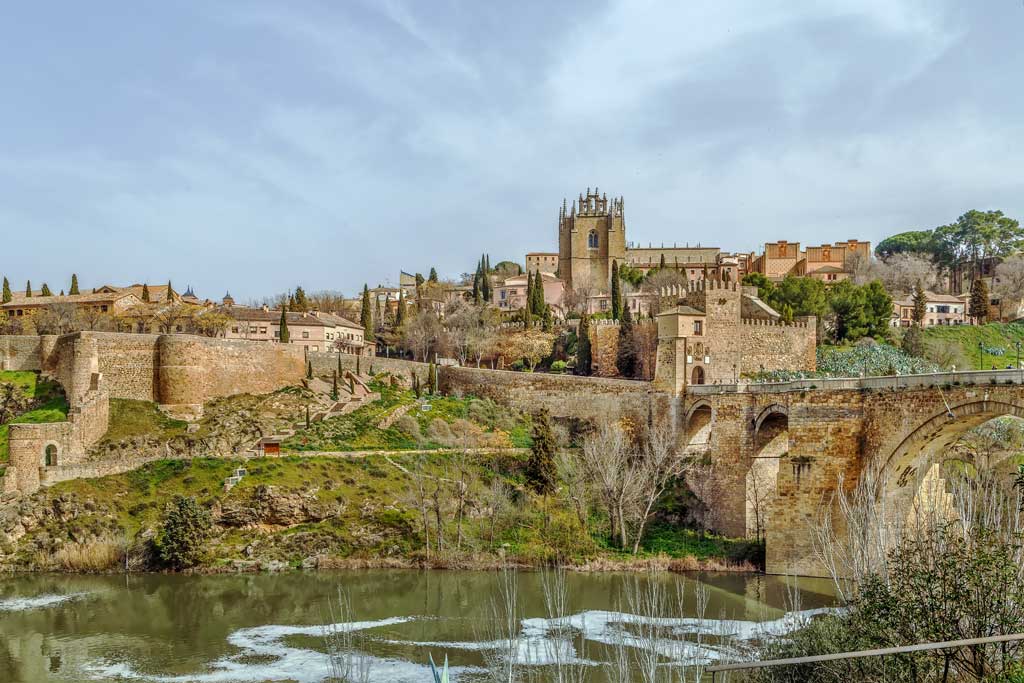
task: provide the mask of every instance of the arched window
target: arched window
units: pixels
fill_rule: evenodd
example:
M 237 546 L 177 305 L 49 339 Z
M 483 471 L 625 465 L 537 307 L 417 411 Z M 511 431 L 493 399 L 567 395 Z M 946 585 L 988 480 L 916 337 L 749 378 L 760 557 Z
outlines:
M 55 466 L 57 463 L 57 448 L 54 444 L 50 444 L 45 447 L 44 454 L 44 462 L 45 466 Z
M 588 235 L 588 248 L 593 249 L 597 249 L 599 245 L 598 239 L 598 234 L 596 230 L 591 230 Z
M 698 385 L 703 385 L 705 381 L 704 369 L 700 366 L 694 366 L 692 373 L 692 379 L 691 384 Z

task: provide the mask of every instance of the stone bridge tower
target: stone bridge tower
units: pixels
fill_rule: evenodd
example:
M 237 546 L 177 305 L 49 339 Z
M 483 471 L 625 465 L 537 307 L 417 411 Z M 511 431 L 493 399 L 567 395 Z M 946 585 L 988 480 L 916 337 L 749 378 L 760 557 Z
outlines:
M 559 257 L 558 276 L 564 281 L 567 288 L 574 288 L 588 284 L 596 291 L 609 291 L 612 261 L 625 262 L 626 250 L 624 214 L 624 201 L 622 197 L 609 199 L 595 188 L 593 192 L 588 187 L 586 195 L 581 194 L 569 209 L 564 201 L 559 213 Z

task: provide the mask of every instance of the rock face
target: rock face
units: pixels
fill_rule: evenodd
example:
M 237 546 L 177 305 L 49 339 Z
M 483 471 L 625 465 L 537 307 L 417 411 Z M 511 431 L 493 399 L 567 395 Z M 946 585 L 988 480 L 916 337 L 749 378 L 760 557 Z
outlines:
M 344 511 L 344 504 L 326 504 L 318 501 L 314 491 L 304 491 L 300 493 L 282 491 L 277 487 L 264 485 L 256 488 L 249 500 L 230 500 L 224 503 L 215 519 L 218 524 L 229 527 L 247 527 L 256 525 L 287 526 L 320 521 L 339 515 Z

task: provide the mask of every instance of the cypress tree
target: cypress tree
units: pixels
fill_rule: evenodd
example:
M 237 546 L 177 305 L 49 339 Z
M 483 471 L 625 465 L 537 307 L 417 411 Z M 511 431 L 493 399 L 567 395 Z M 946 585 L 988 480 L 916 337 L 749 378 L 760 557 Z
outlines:
M 575 371 L 577 375 L 590 376 L 592 369 L 592 356 L 591 343 L 589 334 L 591 325 L 589 313 L 584 313 L 580 320 L 577 336 L 577 359 Z
M 912 319 L 916 325 L 920 326 L 925 318 L 926 310 L 926 296 L 922 285 L 919 280 L 916 285 L 913 297 L 913 302 Z
M 616 359 L 616 367 L 621 376 L 631 378 L 635 376 L 636 370 L 636 356 L 633 337 L 634 325 L 631 310 L 625 306 L 620 323 L 618 338 L 618 347 Z
M 339 376 L 343 376 L 343 369 L 341 359 L 341 355 L 340 352 L 337 361 L 337 366 L 336 371 Z
M 480 305 L 482 299 L 481 284 L 480 267 L 479 264 L 475 273 L 474 272 L 472 297 L 475 305 Z
M 6 276 L 5 278 L 4 276 L 2 286 L 2 303 L 9 303 L 13 297 L 9 282 Z
M 282 307 L 279 324 L 279 339 L 280 343 L 290 343 L 290 333 L 288 327 L 286 313 L 287 315 L 287 306 L 282 304 Z M 146 294 L 145 289 L 143 294 Z
M 556 445 L 547 410 L 543 409 L 534 417 L 533 424 L 531 450 L 525 473 L 527 485 L 536 493 L 542 495 L 548 495 L 554 491 L 556 479 L 556 470 L 554 461 Z
M 25 293 L 26 297 L 32 297 L 32 289 L 31 282 L 27 280 L 26 287 L 26 291 Z
M 361 375 L 361 353 L 357 354 L 356 369 L 356 375 Z M 340 353 L 339 355 L 339 365 L 340 363 Z M 372 366 L 371 368 L 371 376 L 372 374 Z
M 307 361 L 307 379 L 313 379 L 313 371 L 311 361 Z M 336 374 L 335 372 L 335 376 L 336 378 Z
M 81 292 L 79 290 L 79 286 L 77 274 L 72 273 L 71 284 L 69 292 L 70 295 L 77 295 Z
M 664 269 L 666 266 L 666 262 L 664 254 L 662 254 L 660 258 L 659 265 L 659 269 Z
M 165 300 L 168 303 L 172 302 L 173 298 L 173 290 L 172 285 L 170 279 L 167 284 Z
M 305 425 L 307 429 L 311 426 L 309 405 L 306 405 L 305 410 Z
M 64 290 L 62 289 L 58 295 L 62 297 L 65 296 Z
M 46 297 L 52 296 L 52 293 L 47 284 L 43 283 L 40 294 Z
M 436 366 L 432 361 L 428 366 L 428 391 L 431 395 L 436 394 L 437 389 L 436 372 Z
M 434 267 L 431 267 L 428 278 L 428 281 L 435 284 L 439 282 L 437 271 Z
M 544 295 L 543 280 L 540 271 L 537 270 L 534 277 L 533 296 L 533 313 L 538 316 L 543 316 L 545 311 L 546 305 Z
M 399 300 L 398 301 L 395 320 L 395 329 L 401 328 L 406 318 L 406 314 L 404 296 L 404 290 L 400 290 Z
M 989 315 L 989 297 L 988 288 L 984 280 L 978 278 L 973 281 L 971 289 L 970 300 L 970 316 L 976 320 L 978 324 L 984 324 Z
M 368 285 L 364 283 L 364 289 L 362 295 L 361 310 L 360 321 L 364 329 L 364 338 L 368 341 L 373 341 L 374 337 L 374 330 L 372 313 L 370 297 Z
M 551 332 L 553 329 L 553 318 L 552 314 L 551 307 L 545 304 L 544 312 L 542 316 L 542 330 L 545 332 Z
M 332 390 L 331 395 L 332 400 L 337 401 L 339 396 L 338 389 L 338 375 L 336 371 L 333 374 Z
M 524 325 L 525 329 L 531 329 L 533 321 L 532 308 L 532 303 L 528 300 L 526 305 L 522 308 L 522 318 Z
M 142 301 L 146 303 L 150 303 L 150 295 L 147 284 L 143 284 L 141 296 Z
M 621 286 L 617 261 L 613 260 L 612 264 L 611 281 L 611 312 L 613 320 L 619 320 L 622 313 L 622 301 Z

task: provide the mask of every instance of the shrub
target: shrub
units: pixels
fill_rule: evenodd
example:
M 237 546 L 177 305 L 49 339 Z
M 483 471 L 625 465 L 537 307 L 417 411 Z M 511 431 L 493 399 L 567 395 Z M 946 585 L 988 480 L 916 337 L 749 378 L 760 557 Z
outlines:
M 407 436 L 418 442 L 422 439 L 422 436 L 419 422 L 412 416 L 407 414 L 402 416 L 394 423 L 394 427 Z
M 567 365 L 566 361 L 562 360 L 556 360 L 551 364 L 550 368 L 551 372 L 556 373 L 561 373 L 566 371 Z
M 169 566 L 176 569 L 188 568 L 199 564 L 203 557 L 205 545 L 211 535 L 212 523 L 209 511 L 202 507 L 191 497 L 176 496 L 165 511 L 160 530 L 155 541 L 160 558 Z

